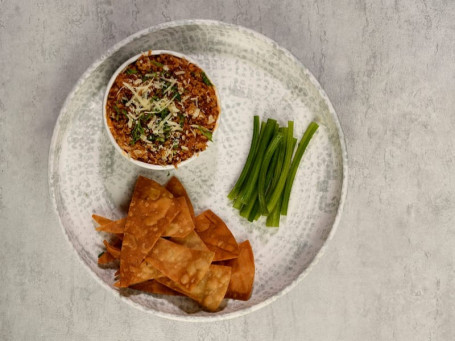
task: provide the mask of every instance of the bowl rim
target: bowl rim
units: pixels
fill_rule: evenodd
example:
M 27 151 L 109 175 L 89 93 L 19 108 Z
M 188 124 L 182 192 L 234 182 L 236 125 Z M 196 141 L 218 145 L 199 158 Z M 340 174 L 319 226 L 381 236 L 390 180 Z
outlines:
M 55 213 L 68 243 L 79 261 L 86 267 L 93 278 L 116 297 L 130 305 L 142 311 L 159 317 L 181 322 L 213 322 L 231 319 L 243 316 L 261 309 L 287 294 L 301 282 L 311 271 L 323 256 L 339 225 L 347 195 L 348 185 L 348 154 L 344 134 L 337 115 L 333 106 L 327 95 L 313 74 L 289 51 L 270 38 L 254 30 L 238 25 L 215 20 L 201 19 L 186 19 L 162 23 L 140 30 L 115 44 L 104 53 L 93 63 L 86 70 L 75 84 L 63 103 L 54 127 L 49 153 L 48 164 L 48 177 L 49 193 Z M 318 252 L 305 269 L 289 284 L 276 294 L 252 306 L 232 312 L 218 315 L 193 316 L 189 315 L 178 315 L 147 308 L 117 293 L 91 270 L 89 264 L 82 258 L 74 247 L 65 228 L 58 209 L 59 202 L 55 194 L 59 188 L 58 175 L 54 173 L 58 163 L 58 157 L 54 157 L 56 151 L 60 148 L 57 143 L 62 128 L 67 107 L 80 87 L 90 75 L 96 69 L 123 46 L 143 36 L 162 30 L 182 26 L 192 26 L 190 25 L 207 26 L 220 26 L 228 28 L 234 28 L 240 32 L 245 33 L 267 43 L 280 51 L 300 67 L 309 78 L 327 104 L 331 116 L 334 121 L 339 137 L 341 156 L 343 164 L 342 169 L 343 173 L 339 204 L 332 227 Z
M 208 149 L 213 142 L 207 140 L 207 147 L 202 151 L 195 153 L 189 158 L 175 165 L 156 165 L 140 161 L 132 157 L 121 148 L 116 141 L 108 125 L 106 108 L 109 92 L 118 75 L 129 65 L 135 62 L 143 55 L 155 55 L 168 54 L 179 58 L 184 59 L 200 68 L 206 75 L 212 81 L 209 73 L 204 69 L 193 59 L 179 52 L 168 50 L 163 50 L 151 50 L 142 52 L 128 59 L 117 68 L 109 80 L 106 89 L 103 100 L 103 106 L 102 111 L 103 119 L 103 123 L 110 141 L 113 145 L 117 152 L 121 154 L 124 158 L 135 165 L 146 169 L 155 170 L 170 170 L 182 167 L 194 160 L 202 153 Z M 214 139 L 220 121 L 221 113 L 221 106 L 219 94 L 215 85 L 212 82 L 215 94 L 219 113 L 212 134 L 212 139 Z

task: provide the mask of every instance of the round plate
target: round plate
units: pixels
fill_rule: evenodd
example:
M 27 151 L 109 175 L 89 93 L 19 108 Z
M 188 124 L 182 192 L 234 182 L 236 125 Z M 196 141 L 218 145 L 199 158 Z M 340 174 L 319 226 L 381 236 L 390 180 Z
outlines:
M 263 307 L 290 290 L 303 278 L 332 234 L 338 222 L 346 191 L 347 158 L 343 135 L 336 114 L 326 95 L 310 72 L 288 52 L 269 39 L 253 31 L 237 26 L 213 21 L 191 20 L 162 24 L 137 33 L 114 46 L 85 72 L 65 102 L 55 127 L 49 155 L 49 181 L 51 197 L 65 234 L 80 258 L 94 276 L 109 290 L 129 303 L 160 316 L 187 321 L 218 320 L 242 315 Z M 162 183 L 175 174 L 185 186 L 193 202 L 196 213 L 210 208 L 226 222 L 239 242 L 249 238 L 254 251 L 256 270 L 253 294 L 249 301 L 226 300 L 222 309 L 214 313 L 205 312 L 188 298 L 160 296 L 134 292 L 124 297 L 112 287 L 115 270 L 98 267 L 97 256 L 103 249 L 103 235 L 96 231 L 90 216 L 94 213 L 113 218 L 125 217 L 133 187 L 139 173 Z M 117 153 L 108 138 L 102 123 L 102 102 L 107 83 L 115 70 L 128 58 L 149 49 L 162 49 L 176 51 L 189 56 L 209 72 L 220 96 L 222 111 L 219 130 L 212 146 L 192 163 L 182 169 L 167 171 L 144 170 L 130 163 Z M 295 180 L 287 217 L 282 217 L 279 229 L 265 227 L 264 217 L 253 224 L 240 217 L 227 198 L 227 194 L 235 182 L 242 168 L 249 150 L 254 114 L 260 115 L 263 120 L 273 116 L 282 126 L 289 120 L 295 121 L 295 136 L 300 138 L 310 122 L 315 120 L 320 124 L 320 128 L 306 151 Z

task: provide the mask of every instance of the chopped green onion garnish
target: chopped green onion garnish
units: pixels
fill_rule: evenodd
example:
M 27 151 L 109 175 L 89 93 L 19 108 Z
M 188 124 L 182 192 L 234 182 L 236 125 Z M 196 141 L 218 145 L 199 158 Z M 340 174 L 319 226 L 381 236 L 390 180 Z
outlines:
M 212 141 L 212 132 L 205 128 L 199 125 L 197 127 L 201 132 L 203 136 L 208 137 L 206 138 L 210 141 Z
M 140 138 L 144 131 L 143 127 L 141 125 L 140 120 L 136 120 L 135 123 L 134 127 L 132 130 L 131 134 L 131 138 L 130 145 L 134 145 Z
M 152 116 L 152 114 L 148 113 L 150 114 L 142 114 L 139 119 L 143 122 L 147 122 Z
M 116 119 L 118 122 L 120 114 L 122 114 L 126 116 L 128 119 L 127 111 L 124 109 L 119 109 L 115 104 L 113 107 L 116 112 L 117 116 L 116 114 Z
M 159 113 L 162 119 L 166 118 L 168 116 L 170 112 L 168 108 L 163 109 L 160 113 Z
M 185 120 L 185 119 L 184 115 L 181 115 L 180 113 L 179 118 L 179 123 L 182 128 L 183 128 Z
M 203 71 L 201 74 L 202 80 L 206 85 L 211 86 L 213 85 L 209 79 Z
M 171 90 L 172 90 L 173 95 L 174 93 L 174 98 L 179 101 L 181 101 L 181 94 L 179 93 L 177 85 L 174 85 Z
M 163 68 L 165 66 L 161 63 L 153 60 L 151 61 L 155 66 Z
M 135 74 L 137 74 L 138 71 L 135 69 L 127 69 L 126 74 L 130 75 Z

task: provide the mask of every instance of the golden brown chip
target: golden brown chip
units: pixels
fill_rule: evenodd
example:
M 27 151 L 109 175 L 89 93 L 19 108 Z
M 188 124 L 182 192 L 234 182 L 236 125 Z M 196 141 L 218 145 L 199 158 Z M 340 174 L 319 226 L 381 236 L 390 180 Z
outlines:
M 255 273 L 254 255 L 249 241 L 248 240 L 239 244 L 239 253 L 238 258 L 224 261 L 219 264 L 230 266 L 232 269 L 230 282 L 225 297 L 240 300 L 248 300 L 250 297 L 252 292 Z
M 161 277 L 165 276 L 151 264 L 150 263 L 146 257 L 142 263 L 140 264 L 139 268 L 129 279 L 129 286 L 144 282 L 148 280 L 150 280 Z
M 233 235 L 225 223 L 216 215 L 211 210 L 207 210 L 196 217 L 196 225 L 195 230 L 209 249 L 215 253 L 214 261 L 218 261 L 236 258 L 239 252 L 238 245 Z
M 171 236 L 172 237 L 184 237 L 194 230 L 195 225 L 190 213 L 187 203 L 184 197 L 180 197 L 175 199 L 180 208 L 180 212 L 175 218 L 168 226 L 162 235 L 165 237 Z
M 126 287 L 130 285 L 130 280 L 140 269 L 140 265 L 169 224 L 178 214 L 179 210 L 171 193 L 154 181 L 140 176 L 136 183 L 129 209 L 125 227 L 123 243 L 120 260 L 120 287 Z
M 101 231 L 111 233 L 123 234 L 126 222 L 126 217 L 115 221 L 111 221 L 96 228 L 97 231 Z
M 116 258 L 112 256 L 109 252 L 103 252 L 101 256 L 98 257 L 98 265 L 105 265 L 113 262 L 117 259 Z
M 193 219 L 195 218 L 194 209 L 192 205 L 191 201 L 184 187 L 180 181 L 174 175 L 168 182 L 165 187 L 168 191 L 174 195 L 174 197 L 184 197 L 187 203 L 190 214 Z
M 188 248 L 165 239 L 160 238 L 156 243 L 152 250 L 146 258 L 144 262 L 149 264 L 152 268 L 157 270 L 165 276 L 178 283 L 186 290 L 190 290 L 199 283 L 201 279 L 205 276 L 208 271 L 214 256 L 214 252 L 196 250 Z
M 108 253 L 112 255 L 115 259 L 119 259 L 120 257 L 121 252 L 120 248 L 116 247 L 116 246 L 111 244 L 105 240 L 103 242 L 105 246 Z
M 210 251 L 199 236 L 195 231 L 191 231 L 188 235 L 182 238 L 176 237 L 172 237 L 169 239 L 173 242 L 191 249 L 205 251 Z
M 92 217 L 94 221 L 100 225 L 103 225 L 111 222 L 113 221 L 109 219 L 98 215 L 93 214 Z
M 169 295 L 176 296 L 182 296 L 182 294 L 176 291 L 171 289 L 155 280 L 150 280 L 131 286 L 130 288 L 137 290 L 143 291 L 148 293 L 157 294 Z
M 176 291 L 178 291 L 193 299 L 210 311 L 215 311 L 221 303 L 227 290 L 229 284 L 231 273 L 231 268 L 226 266 L 212 264 L 206 276 L 191 290 L 186 290 L 179 284 L 165 277 L 156 279 L 159 283 L 163 284 Z

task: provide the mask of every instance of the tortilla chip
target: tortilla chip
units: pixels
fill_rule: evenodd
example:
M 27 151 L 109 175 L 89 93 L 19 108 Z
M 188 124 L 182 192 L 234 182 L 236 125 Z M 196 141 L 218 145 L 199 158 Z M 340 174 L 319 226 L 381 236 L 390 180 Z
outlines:
M 156 243 L 149 255 L 145 259 L 144 263 L 148 263 L 151 267 L 157 270 L 167 277 L 176 282 L 186 290 L 190 290 L 199 283 L 208 271 L 214 256 L 214 252 L 196 250 L 188 248 L 165 239 L 160 238 Z
M 187 203 L 190 214 L 193 219 L 195 218 L 194 208 L 193 207 L 190 199 L 184 187 L 180 181 L 174 175 L 168 182 L 165 187 L 168 191 L 174 195 L 174 197 L 184 197 Z
M 111 244 L 105 240 L 103 242 L 105 246 L 108 253 L 112 255 L 115 259 L 119 259 L 120 257 L 121 252 L 120 248 L 117 247 Z
M 195 226 L 192 218 L 186 201 L 184 197 L 180 197 L 175 199 L 178 204 L 180 208 L 180 213 L 176 217 L 169 225 L 166 229 L 163 234 L 164 237 L 170 236 L 175 237 L 184 237 L 194 230 Z
M 117 259 L 116 258 L 112 256 L 109 252 L 103 252 L 103 254 L 99 257 L 98 258 L 98 265 L 105 265 L 113 262 Z
M 124 232 L 123 246 L 121 251 L 120 264 L 120 287 L 126 287 L 130 285 L 130 280 L 140 269 L 140 265 L 162 234 L 169 224 L 176 216 L 180 212 L 171 193 L 154 181 L 141 176 L 137 180 L 130 205 Z
M 111 221 L 96 228 L 97 231 L 101 231 L 110 233 L 123 234 L 126 222 L 126 217 L 115 221 Z
M 109 219 L 98 215 L 93 214 L 92 217 L 94 221 L 100 225 L 103 225 L 111 222 L 113 221 Z
M 225 295 L 230 281 L 231 273 L 231 268 L 226 266 L 211 264 L 208 272 L 204 278 L 191 290 L 186 290 L 179 284 L 165 277 L 157 279 L 158 282 L 165 285 L 174 290 L 182 293 L 193 299 L 210 311 L 215 311 L 221 303 Z
M 239 254 L 238 258 L 221 262 L 220 264 L 232 267 L 230 283 L 227 291 L 225 297 L 245 301 L 249 299 L 252 292 L 255 273 L 255 268 L 253 252 L 248 240 L 239 244 Z
M 214 261 L 221 261 L 235 258 L 238 256 L 239 250 L 237 242 L 226 224 L 216 215 L 211 210 L 207 210 L 196 217 L 196 225 L 195 229 L 199 236 L 209 249 L 215 253 Z
M 150 280 L 137 284 L 136 284 L 130 287 L 132 289 L 143 291 L 148 293 L 157 294 L 169 295 L 176 296 L 182 296 L 182 294 L 178 292 L 173 290 L 166 286 L 154 280 Z
M 191 231 L 188 235 L 182 238 L 176 237 L 171 237 L 169 240 L 175 243 L 186 247 L 190 249 L 198 250 L 203 251 L 210 251 L 199 236 L 195 231 Z

